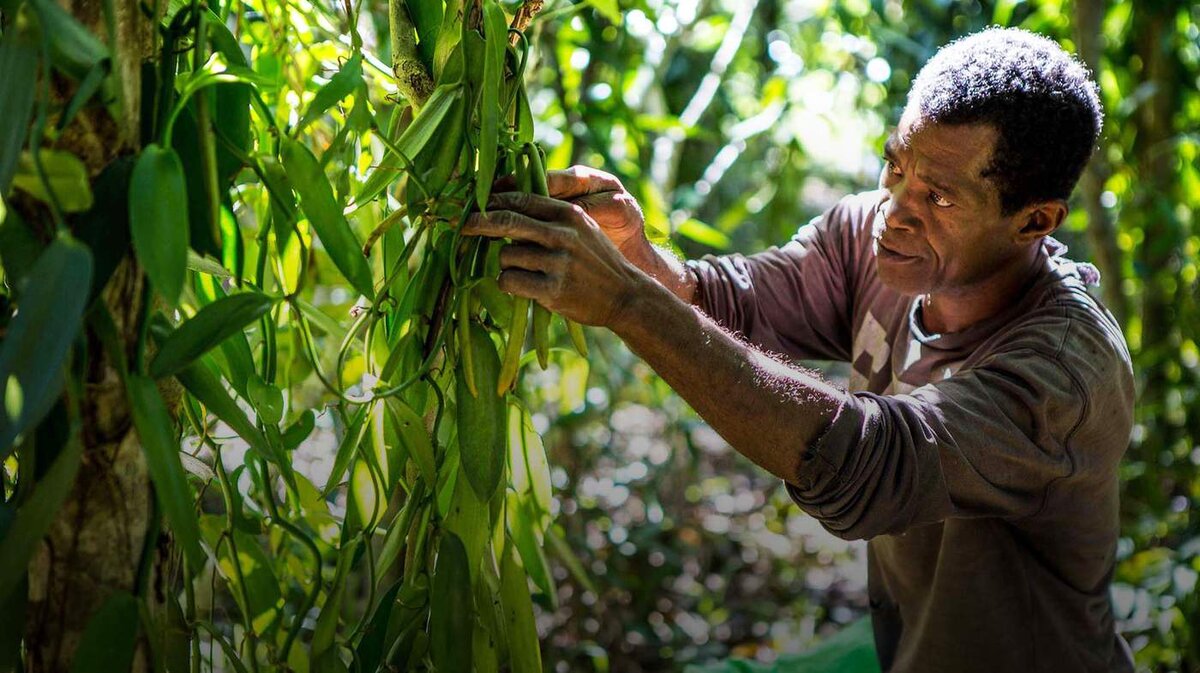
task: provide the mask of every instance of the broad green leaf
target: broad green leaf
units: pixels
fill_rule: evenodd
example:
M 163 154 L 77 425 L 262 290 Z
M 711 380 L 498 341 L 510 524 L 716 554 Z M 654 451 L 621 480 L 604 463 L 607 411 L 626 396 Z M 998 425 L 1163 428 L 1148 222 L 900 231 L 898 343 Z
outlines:
M 456 396 L 458 411 L 456 417 L 462 468 L 470 484 L 481 500 L 489 501 L 502 482 L 507 440 L 505 403 L 496 390 L 501 365 L 499 356 L 491 339 L 480 324 L 472 322 L 470 333 L 474 362 L 477 397 L 470 394 L 461 371 L 456 375 Z
M 434 72 L 435 51 L 439 41 L 439 34 L 443 19 L 443 0 L 406 0 L 407 9 L 416 30 L 418 39 L 418 49 L 421 60 L 429 72 Z
M 351 230 L 340 205 L 336 201 L 330 184 L 315 157 L 307 147 L 297 141 L 288 139 L 282 142 L 282 161 L 288 176 L 300 197 L 301 207 L 334 263 L 358 293 L 369 298 L 373 297 L 373 282 L 371 270 L 362 252 L 362 246 Z
M 466 479 L 457 479 L 449 510 L 444 520 L 446 529 L 458 536 L 464 546 L 473 583 L 480 572 L 481 562 L 488 542 L 490 530 L 488 504 L 480 500 Z
M 39 151 L 44 177 L 40 175 L 33 156 L 27 151 L 20 153 L 12 181 L 12 186 L 45 203 L 51 203 L 51 192 L 64 212 L 71 213 L 89 210 L 94 200 L 86 167 L 78 157 L 66 151 L 43 149 Z
M 20 291 L 20 309 L 9 325 L 0 348 L 0 393 L 3 397 L 3 405 L 0 409 L 0 461 L 8 456 L 18 435 L 37 424 L 50 409 L 61 390 L 64 365 L 79 331 L 87 298 L 92 270 L 92 259 L 88 250 L 66 234 L 57 238 L 42 254 L 30 270 Z
M 448 76 L 446 68 L 447 63 L 456 51 L 461 61 L 461 49 L 456 48 L 460 45 L 462 30 L 463 0 L 447 0 L 442 16 L 442 21 L 434 51 L 434 63 L 432 71 L 439 84 L 446 84 L 458 81 L 461 77 Z
M 541 592 L 547 596 L 554 610 L 558 607 L 556 588 L 543 549 L 541 534 L 536 528 L 538 524 L 536 520 L 537 516 L 532 509 L 529 502 L 508 493 L 508 510 L 509 528 L 527 574 Z
M 431 596 L 429 631 L 430 637 L 430 653 L 437 671 L 470 673 L 472 657 L 473 600 L 467 554 L 462 541 L 453 532 L 445 531 L 439 545 Z
M 510 665 L 513 673 L 540 673 L 542 669 L 540 647 L 532 609 L 532 603 L 526 575 L 516 559 L 517 552 L 510 544 L 501 561 L 501 585 L 500 594 L 510 655 Z
M 332 590 L 328 593 L 314 627 L 310 650 L 313 658 L 315 659 L 330 651 L 334 643 L 343 595 L 347 583 L 346 578 L 358 546 L 357 539 L 346 544 L 339 552 L 335 573 L 332 584 Z
M 294 450 L 306 439 L 310 436 L 315 426 L 315 415 L 312 409 L 305 409 L 297 420 L 288 427 L 283 434 L 282 439 L 285 450 L 290 451 Z
M 202 359 L 188 365 L 175 374 L 181 385 L 211 413 L 226 424 L 263 457 L 281 467 L 290 465 L 290 461 L 280 454 L 268 443 L 267 439 L 247 417 L 241 408 L 224 387 L 219 376 Z
M 240 332 L 247 326 L 267 313 L 280 299 L 251 291 L 233 294 L 219 299 L 203 307 L 193 316 L 184 322 L 165 339 L 149 368 L 149 372 L 155 379 L 173 375 L 228 338 Z
M 12 83 L 0 98 L 0 197 L 7 195 L 26 139 L 33 108 L 36 75 L 38 59 L 38 42 L 28 24 L 30 18 L 26 12 L 19 12 L 4 35 L 0 39 L 0 82 Z
M 511 467 L 511 481 L 515 494 L 536 518 L 533 522 L 536 528 L 539 545 L 541 534 L 550 523 L 550 517 L 552 492 L 550 472 L 542 440 L 534 428 L 531 417 L 526 410 L 515 404 L 509 406 L 508 425 L 509 458 Z
M 374 607 L 371 617 L 355 649 L 355 662 L 360 665 L 362 671 L 376 671 L 384 655 L 385 641 L 393 608 L 403 580 L 398 580 L 383 595 L 379 601 Z
M 25 278 L 43 252 L 44 246 L 36 237 L 24 219 L 14 211 L 0 221 L 0 261 L 3 265 L 5 279 L 11 290 L 13 298 L 19 299 L 21 290 L 25 285 Z
M 479 156 L 475 179 L 477 204 L 481 212 L 485 210 L 494 177 L 497 157 L 497 147 L 500 142 L 500 125 L 501 107 L 500 94 L 504 71 L 505 47 L 507 43 L 507 24 L 502 10 L 496 3 L 484 3 L 485 46 L 482 91 L 479 110 L 480 130 L 478 150 Z
M 195 272 L 204 273 L 221 278 L 232 278 L 232 274 L 216 260 L 207 256 L 201 256 L 189 248 L 187 252 L 187 268 Z
M 355 414 L 346 429 L 335 455 L 333 467 L 323 492 L 323 496 L 328 496 L 341 482 L 369 428 L 367 421 L 372 404 L 361 405 Z
M 322 116 L 327 110 L 360 87 L 363 81 L 362 62 L 362 53 L 356 53 L 340 69 L 317 93 L 307 107 L 303 115 L 295 128 L 295 133 L 299 134 L 308 124 Z
M 46 37 L 48 50 L 51 62 L 59 70 L 77 80 L 83 79 L 95 66 L 108 59 L 109 52 L 102 42 L 54 0 L 29 0 L 30 5 L 37 11 L 42 35 Z
M 28 498 L 20 504 L 12 521 L 0 542 L 0 601 L 4 601 L 25 579 L 30 558 L 55 519 L 69 494 L 79 466 L 83 447 L 78 436 L 70 436 L 46 473 L 34 486 Z
M 409 162 L 423 149 L 441 125 L 442 121 L 453 106 L 454 100 L 462 95 L 461 87 L 457 85 L 444 85 L 436 87 L 429 99 L 417 114 L 412 122 L 396 142 L 395 146 Z
M 285 412 L 284 401 L 282 391 L 277 387 L 264 381 L 257 376 L 251 376 L 248 382 L 247 390 L 250 401 L 258 414 L 260 420 L 265 424 L 276 426 L 280 423 Z
M 133 595 L 125 591 L 119 590 L 110 595 L 95 613 L 91 616 L 72 660 L 71 673 L 106 673 L 110 671 L 128 671 L 132 663 L 140 621 L 137 600 Z
M 94 204 L 88 211 L 68 217 L 68 223 L 74 233 L 93 255 L 93 272 L 89 304 L 99 297 L 122 262 L 128 258 L 131 250 L 131 239 L 129 219 L 129 186 L 136 157 L 132 155 L 117 158 L 108 164 L 94 180 L 92 187 L 95 198 Z
M 200 535 L 196 516 L 193 510 L 194 496 L 186 480 L 179 455 L 180 447 L 178 436 L 164 402 L 153 379 L 132 372 L 125 381 L 135 427 L 138 433 L 159 504 L 192 569 L 197 570 L 203 567 L 206 558 L 199 544 Z
M 403 401 L 396 397 L 388 397 L 386 402 L 388 411 L 395 426 L 398 435 L 403 443 L 406 450 L 415 462 L 422 477 L 431 488 L 437 484 L 437 474 L 433 446 L 424 422 L 420 416 Z
M 174 150 L 151 144 L 144 149 L 134 168 L 130 183 L 130 224 L 134 249 L 153 286 L 170 306 L 177 305 L 186 275 L 189 226 L 186 208 L 182 207 L 187 201 L 187 192 L 182 163 Z

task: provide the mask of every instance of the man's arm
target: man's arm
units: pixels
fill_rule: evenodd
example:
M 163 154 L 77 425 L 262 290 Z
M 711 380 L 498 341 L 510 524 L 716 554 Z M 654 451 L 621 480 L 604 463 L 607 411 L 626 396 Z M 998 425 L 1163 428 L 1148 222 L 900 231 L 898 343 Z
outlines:
M 636 293 L 637 298 L 609 327 L 706 420 L 733 448 L 780 479 L 794 484 L 801 478 L 809 448 L 830 423 L 848 394 L 807 372 L 785 364 L 736 339 L 697 309 L 684 303 L 664 285 L 646 280 Z
M 651 244 L 642 237 L 626 246 L 621 251 L 628 260 L 686 304 L 695 304 L 697 284 L 695 276 L 687 269 L 686 265 L 669 250 Z
M 668 280 L 664 284 L 620 252 L 579 205 L 521 193 L 494 194 L 487 216 L 473 215 L 464 226 L 463 234 L 513 238 L 501 251 L 499 285 L 502 290 L 532 299 L 574 321 L 611 328 L 640 356 L 646 360 L 734 448 L 777 477 L 793 483 L 803 483 L 798 472 L 808 445 L 828 426 L 847 394 L 807 373 L 784 364 L 734 338 L 696 308 L 686 304 L 668 283 L 679 278 L 677 288 L 686 285 L 682 277 L 692 275 L 680 265 L 675 272 L 665 258 L 641 260 Z

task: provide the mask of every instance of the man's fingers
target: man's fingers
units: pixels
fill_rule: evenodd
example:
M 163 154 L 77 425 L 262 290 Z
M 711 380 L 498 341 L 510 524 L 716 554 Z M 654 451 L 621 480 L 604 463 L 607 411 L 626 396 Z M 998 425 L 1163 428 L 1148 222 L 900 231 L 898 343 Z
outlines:
M 492 191 L 493 193 L 509 191 L 515 190 L 517 187 L 516 174 L 510 173 L 501 177 L 493 182 Z
M 490 210 L 486 215 L 475 213 L 469 215 L 462 229 L 462 235 L 483 236 L 494 238 L 507 238 L 535 243 L 545 248 L 560 248 L 563 241 L 564 230 L 556 225 L 535 219 L 521 213 L 508 210 Z
M 565 201 L 529 193 L 513 191 L 509 192 L 493 193 L 488 202 L 488 209 L 513 211 L 530 217 L 549 222 L 560 222 L 572 224 L 580 224 L 585 216 L 583 209 Z
M 508 269 L 501 272 L 497 280 L 497 285 L 501 291 L 518 296 L 537 300 L 541 300 L 549 295 L 553 282 L 547 275 L 537 272 L 518 269 Z
M 547 172 L 547 184 L 550 195 L 555 198 L 566 200 L 574 199 L 585 195 L 608 191 L 622 191 L 623 187 L 618 179 L 609 173 L 585 166 L 577 165 L 565 170 L 553 170 Z
M 499 261 L 501 269 L 515 268 L 546 273 L 560 269 L 566 260 L 563 252 L 548 249 L 539 245 L 524 243 L 512 243 L 502 247 L 499 256 Z

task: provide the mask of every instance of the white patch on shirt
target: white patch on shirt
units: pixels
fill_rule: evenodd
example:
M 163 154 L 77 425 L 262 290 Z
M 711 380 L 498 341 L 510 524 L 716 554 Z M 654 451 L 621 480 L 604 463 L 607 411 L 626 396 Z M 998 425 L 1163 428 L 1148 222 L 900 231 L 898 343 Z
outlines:
M 867 389 L 870 376 L 879 372 L 890 365 L 891 348 L 887 341 L 887 332 L 872 313 L 868 311 L 856 336 L 853 346 L 853 362 L 858 363 L 860 354 L 869 355 L 869 374 L 862 374 L 857 367 L 852 367 L 850 379 L 850 389 L 854 391 Z
M 909 341 L 908 350 L 902 367 L 902 371 L 906 371 L 921 359 L 922 355 L 922 346 L 920 342 L 914 339 Z

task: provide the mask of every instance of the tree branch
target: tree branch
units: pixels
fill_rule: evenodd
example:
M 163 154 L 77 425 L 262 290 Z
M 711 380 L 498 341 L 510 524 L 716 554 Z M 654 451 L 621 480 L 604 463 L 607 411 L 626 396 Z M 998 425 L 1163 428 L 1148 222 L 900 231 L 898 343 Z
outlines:
M 541 10 L 544 4 L 544 0 L 524 0 L 524 1 L 514 17 L 510 27 L 523 33 L 527 29 L 535 15 Z M 514 47 L 518 40 L 517 35 L 510 35 L 509 40 Z
M 416 40 L 416 29 L 406 7 L 404 0 L 389 0 L 389 26 L 391 34 L 392 69 L 400 93 L 417 109 L 424 105 L 433 91 L 434 85 L 432 77 L 419 57 Z

